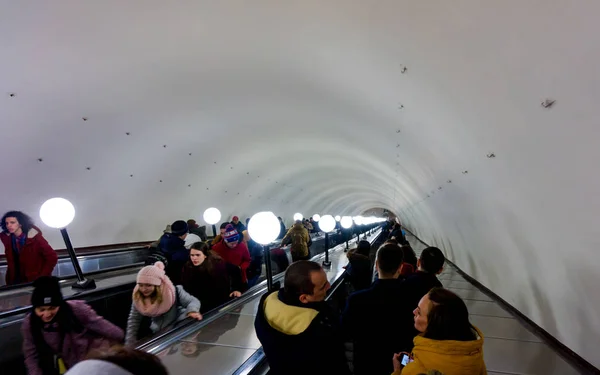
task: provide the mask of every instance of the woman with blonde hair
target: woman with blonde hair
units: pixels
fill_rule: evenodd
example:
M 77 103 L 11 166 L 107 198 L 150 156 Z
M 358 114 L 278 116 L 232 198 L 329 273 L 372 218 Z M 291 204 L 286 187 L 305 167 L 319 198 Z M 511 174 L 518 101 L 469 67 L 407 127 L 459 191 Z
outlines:
M 155 333 L 169 325 L 189 317 L 194 319 L 201 320 L 200 307 L 200 301 L 186 292 L 182 286 L 175 287 L 164 271 L 165 267 L 162 262 L 158 262 L 153 265 L 142 268 L 137 275 L 137 284 L 133 291 L 131 312 L 128 319 L 125 342 L 129 347 L 136 342 L 138 333 L 143 317 L 151 317 L 150 329 Z

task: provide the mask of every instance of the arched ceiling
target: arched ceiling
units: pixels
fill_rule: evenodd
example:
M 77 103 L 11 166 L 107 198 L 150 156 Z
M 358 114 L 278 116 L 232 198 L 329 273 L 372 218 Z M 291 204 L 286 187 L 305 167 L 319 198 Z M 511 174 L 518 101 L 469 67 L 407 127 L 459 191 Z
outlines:
M 0 0 L 0 124 L 3 156 L 1 209 L 21 209 L 35 216 L 45 199 L 59 195 L 73 201 L 78 213 L 70 229 L 75 246 L 153 239 L 172 219 L 200 218 L 205 207 L 218 206 L 225 216 L 248 216 L 259 210 L 272 210 L 286 218 L 295 213 L 355 214 L 376 206 L 392 210 L 424 239 L 443 248 L 448 257 L 591 362 L 599 364 L 592 350 L 600 344 L 600 296 L 595 292 L 600 258 L 596 253 L 599 179 L 592 172 L 599 157 L 596 102 L 599 98 L 597 23 L 600 3 L 590 0 L 549 2 L 540 0 L 520 1 L 321 1 L 285 2 L 269 0 L 246 1 L 62 0 L 44 2 Z M 53 245 L 62 247 L 57 231 L 42 227 Z M 548 98 L 557 102 L 548 109 L 539 104 Z

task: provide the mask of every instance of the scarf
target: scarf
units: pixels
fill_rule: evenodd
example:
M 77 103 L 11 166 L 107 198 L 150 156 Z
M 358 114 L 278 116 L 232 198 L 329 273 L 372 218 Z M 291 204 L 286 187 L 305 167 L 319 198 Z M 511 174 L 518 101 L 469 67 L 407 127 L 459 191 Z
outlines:
M 164 278 L 161 285 L 162 295 L 162 301 L 160 304 L 156 301 L 153 303 L 144 303 L 145 300 L 149 302 L 149 299 L 134 299 L 133 302 L 138 312 L 145 316 L 152 317 L 161 316 L 170 310 L 176 302 L 176 291 L 174 286 L 168 278 Z M 139 287 L 137 284 L 133 292 L 134 296 L 139 291 Z

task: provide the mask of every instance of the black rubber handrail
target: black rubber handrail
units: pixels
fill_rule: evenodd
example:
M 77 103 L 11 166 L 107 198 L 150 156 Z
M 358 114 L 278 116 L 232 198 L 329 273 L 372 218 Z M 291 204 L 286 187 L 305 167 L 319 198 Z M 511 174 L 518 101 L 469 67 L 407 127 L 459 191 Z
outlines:
M 86 273 L 86 276 L 92 276 L 109 272 L 113 272 L 132 268 L 141 268 L 144 264 L 144 262 L 138 262 L 138 263 L 108 268 L 101 270 L 89 272 Z M 30 311 L 32 305 L 28 305 L 20 307 L 10 310 L 0 312 L 0 320 L 16 315 L 22 314 Z M 61 285 L 61 287 L 67 287 L 69 282 L 77 279 L 76 275 L 70 275 L 60 280 L 60 283 L 66 285 Z M 96 290 L 96 289 L 85 292 L 76 294 L 72 296 L 66 297 L 65 300 L 78 299 L 83 295 L 87 295 Z M 0 291 L 1 292 L 8 290 L 3 288 Z

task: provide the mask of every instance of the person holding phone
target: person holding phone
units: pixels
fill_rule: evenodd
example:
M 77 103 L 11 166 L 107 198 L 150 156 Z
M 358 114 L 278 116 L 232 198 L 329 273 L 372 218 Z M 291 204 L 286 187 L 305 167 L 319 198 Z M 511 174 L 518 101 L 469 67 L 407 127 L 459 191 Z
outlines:
M 432 370 L 440 371 L 446 375 L 487 375 L 483 352 L 484 337 L 480 330 L 473 326 L 469 321 L 468 310 L 463 300 L 451 291 L 441 288 L 434 288 L 420 300 L 418 305 L 414 312 L 414 326 L 421 334 L 414 339 L 414 347 L 410 356 L 406 353 L 396 353 L 393 357 L 394 375 L 417 375 Z

